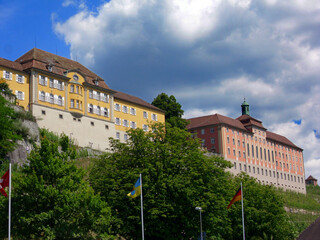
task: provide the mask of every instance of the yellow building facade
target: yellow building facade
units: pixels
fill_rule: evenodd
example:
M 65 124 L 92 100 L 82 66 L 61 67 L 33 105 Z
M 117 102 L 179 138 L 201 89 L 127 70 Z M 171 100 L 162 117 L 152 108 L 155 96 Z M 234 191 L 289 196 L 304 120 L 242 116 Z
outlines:
M 125 132 L 131 128 L 141 128 L 149 132 L 148 124 L 155 122 L 165 122 L 165 112 L 137 97 L 110 89 L 103 79 L 79 63 L 75 61 L 38 49 L 34 48 L 16 60 L 12 61 L 6 59 L 0 58 L 0 78 L 9 85 L 9 87 L 17 97 L 17 104 L 21 106 L 26 110 L 31 111 L 36 118 L 40 128 L 45 128 L 58 134 L 64 133 L 73 139 L 76 144 L 82 147 L 90 147 L 104 151 L 108 150 L 110 137 L 116 138 L 122 141 L 126 141 L 128 136 Z

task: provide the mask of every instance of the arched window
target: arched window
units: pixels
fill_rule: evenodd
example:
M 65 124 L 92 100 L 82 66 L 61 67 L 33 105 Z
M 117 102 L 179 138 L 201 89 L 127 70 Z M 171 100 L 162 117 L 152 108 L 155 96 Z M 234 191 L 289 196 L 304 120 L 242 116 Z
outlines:
M 88 106 L 88 111 L 89 113 L 93 113 L 93 106 L 94 105 L 90 104 Z

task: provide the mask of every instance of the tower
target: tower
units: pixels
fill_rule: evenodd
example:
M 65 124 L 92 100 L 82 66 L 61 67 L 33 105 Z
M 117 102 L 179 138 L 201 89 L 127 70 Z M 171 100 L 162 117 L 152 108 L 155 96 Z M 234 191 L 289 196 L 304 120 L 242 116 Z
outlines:
M 246 101 L 246 100 L 244 97 L 244 101 L 241 106 L 242 110 L 242 115 L 246 115 L 250 116 L 249 111 L 249 105 Z

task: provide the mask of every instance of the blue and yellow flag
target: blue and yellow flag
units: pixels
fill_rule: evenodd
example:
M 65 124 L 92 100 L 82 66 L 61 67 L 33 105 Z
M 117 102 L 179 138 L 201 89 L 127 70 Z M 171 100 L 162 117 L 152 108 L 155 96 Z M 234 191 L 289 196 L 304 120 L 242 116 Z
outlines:
M 138 197 L 141 193 L 141 187 L 140 176 L 139 178 L 135 184 L 132 190 L 129 194 L 127 194 L 129 197 L 134 198 Z

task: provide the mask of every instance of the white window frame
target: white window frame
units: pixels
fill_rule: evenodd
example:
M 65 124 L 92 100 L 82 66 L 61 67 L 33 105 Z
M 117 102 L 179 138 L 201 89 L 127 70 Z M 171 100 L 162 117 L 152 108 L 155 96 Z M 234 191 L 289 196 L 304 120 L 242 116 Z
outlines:
M 128 107 L 124 105 L 122 107 L 122 112 L 124 113 L 128 113 Z
M 121 105 L 117 103 L 115 103 L 114 107 L 115 111 L 120 111 L 121 107 Z
M 146 119 L 148 119 L 148 112 L 147 111 L 143 111 L 143 117 Z
M 136 109 L 132 107 L 130 109 L 130 114 L 135 116 L 136 114 Z
M 152 113 L 154 114 L 152 114 L 152 119 L 153 121 L 157 121 L 157 114 Z
M 121 119 L 119 118 L 115 118 L 115 124 L 117 125 L 121 125 Z

